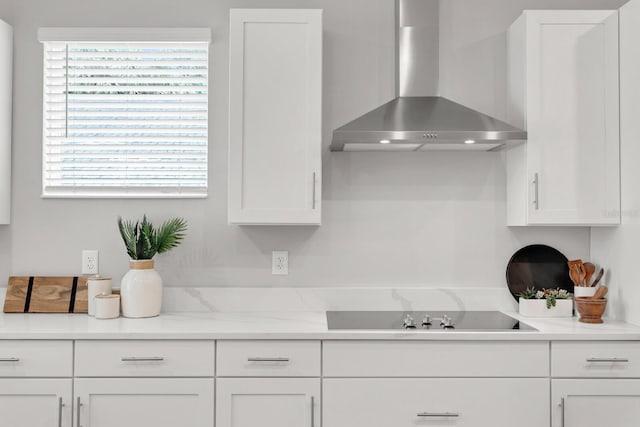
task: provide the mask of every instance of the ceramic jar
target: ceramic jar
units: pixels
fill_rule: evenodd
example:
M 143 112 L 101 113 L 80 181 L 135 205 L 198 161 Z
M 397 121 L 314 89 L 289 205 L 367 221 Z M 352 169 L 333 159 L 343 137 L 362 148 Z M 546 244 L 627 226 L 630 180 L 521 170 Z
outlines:
M 162 299 L 162 279 L 155 269 L 153 260 L 130 260 L 130 270 L 126 273 L 122 279 L 120 292 L 121 296 L 122 313 L 124 317 L 133 318 L 142 318 L 158 316 L 160 314 Z
M 88 296 L 88 316 L 95 316 L 95 297 L 99 295 L 109 295 L 112 293 L 111 278 L 99 277 L 91 277 L 87 280 Z

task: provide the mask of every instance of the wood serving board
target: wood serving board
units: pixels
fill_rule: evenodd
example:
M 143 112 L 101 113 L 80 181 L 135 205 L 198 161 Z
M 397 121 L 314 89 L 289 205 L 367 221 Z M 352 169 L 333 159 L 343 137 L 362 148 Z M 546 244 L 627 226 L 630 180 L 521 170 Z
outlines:
M 87 276 L 71 277 L 13 276 L 9 278 L 3 312 L 8 313 L 88 313 L 88 305 Z

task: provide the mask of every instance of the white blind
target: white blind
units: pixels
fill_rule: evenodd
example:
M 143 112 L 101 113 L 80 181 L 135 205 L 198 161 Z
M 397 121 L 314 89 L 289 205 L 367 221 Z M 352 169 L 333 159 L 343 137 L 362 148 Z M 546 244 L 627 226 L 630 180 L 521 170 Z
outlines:
M 69 197 L 145 197 L 206 196 L 207 186 L 208 98 L 208 42 L 84 42 L 44 41 L 44 128 L 43 195 Z

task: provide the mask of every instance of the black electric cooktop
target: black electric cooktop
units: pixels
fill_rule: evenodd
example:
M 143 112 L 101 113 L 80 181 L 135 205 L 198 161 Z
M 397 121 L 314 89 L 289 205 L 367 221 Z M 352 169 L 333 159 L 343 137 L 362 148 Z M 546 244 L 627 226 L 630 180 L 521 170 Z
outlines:
M 419 331 L 507 331 L 512 332 L 516 331 L 533 332 L 538 330 L 530 326 L 498 311 L 327 311 L 328 330 L 399 330 L 403 329 Z

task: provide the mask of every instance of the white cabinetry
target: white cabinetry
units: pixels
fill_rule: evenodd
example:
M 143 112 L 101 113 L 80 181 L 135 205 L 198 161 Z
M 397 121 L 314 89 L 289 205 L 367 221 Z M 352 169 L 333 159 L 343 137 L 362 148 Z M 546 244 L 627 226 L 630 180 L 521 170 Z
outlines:
M 0 425 L 10 427 L 71 427 L 72 393 L 72 379 L 0 379 Z
M 0 340 L 0 425 L 15 427 L 71 427 L 73 355 L 73 345 L 72 341 L 30 340 Z
M 581 342 L 553 342 L 551 348 L 552 370 L 552 427 L 594 427 L 598 426 L 617 427 L 634 427 L 640 425 L 640 342 L 598 342 L 585 341 Z
M 448 425 L 476 427 L 481 426 L 504 427 L 540 427 L 548 425 L 549 411 L 545 404 L 549 398 L 549 379 L 497 379 L 493 378 L 457 379 L 432 379 L 376 378 L 372 379 L 325 379 L 323 385 L 323 427 L 343 427 L 364 426 L 373 427 L 431 425 L 443 426 Z
M 516 145 L 507 151 L 507 188 L 508 226 L 535 225 L 614 225 L 620 223 L 620 181 L 618 21 L 618 12 L 606 10 L 593 11 L 575 10 L 554 11 L 537 10 L 525 12 L 510 28 L 508 38 L 509 86 L 508 109 L 511 123 L 528 131 L 527 143 Z
M 11 178 L 11 150 L 12 128 L 12 87 L 13 31 L 11 26 L 0 20 L 0 224 L 9 224 L 10 220 Z
M 372 427 L 430 425 L 483 426 L 508 427 L 541 427 L 549 424 L 549 407 L 544 403 L 549 401 L 549 346 L 547 342 L 435 341 L 324 341 L 323 346 L 323 427 L 341 427 L 364 426 Z M 533 412 L 531 402 L 539 402 Z
M 214 420 L 213 402 L 214 398 L 214 379 L 186 379 L 166 378 L 160 379 L 138 378 L 132 379 L 100 378 L 98 379 L 76 379 L 74 383 L 76 426 L 91 427 L 212 427 Z
M 74 401 L 75 426 L 88 427 L 212 427 L 214 419 L 214 385 L 215 345 L 213 341 L 169 340 L 90 340 L 76 342 L 75 362 Z
M 320 380 L 315 378 L 223 378 L 217 381 L 217 407 L 216 427 L 320 427 Z
M 216 427 L 253 427 L 258 425 L 266 427 L 313 427 L 320 426 L 320 397 L 321 347 L 319 341 L 291 341 L 276 340 L 272 341 L 219 341 L 217 349 L 217 366 Z M 246 377 L 244 378 L 224 378 L 226 377 Z
M 640 423 L 640 379 L 553 379 L 552 384 L 552 427 L 637 427 Z
M 300 10 L 280 9 L 232 9 L 230 17 L 230 44 L 229 161 L 229 194 L 228 219 L 231 224 L 319 225 L 321 221 L 321 116 L 322 76 L 322 11 L 309 9 Z

